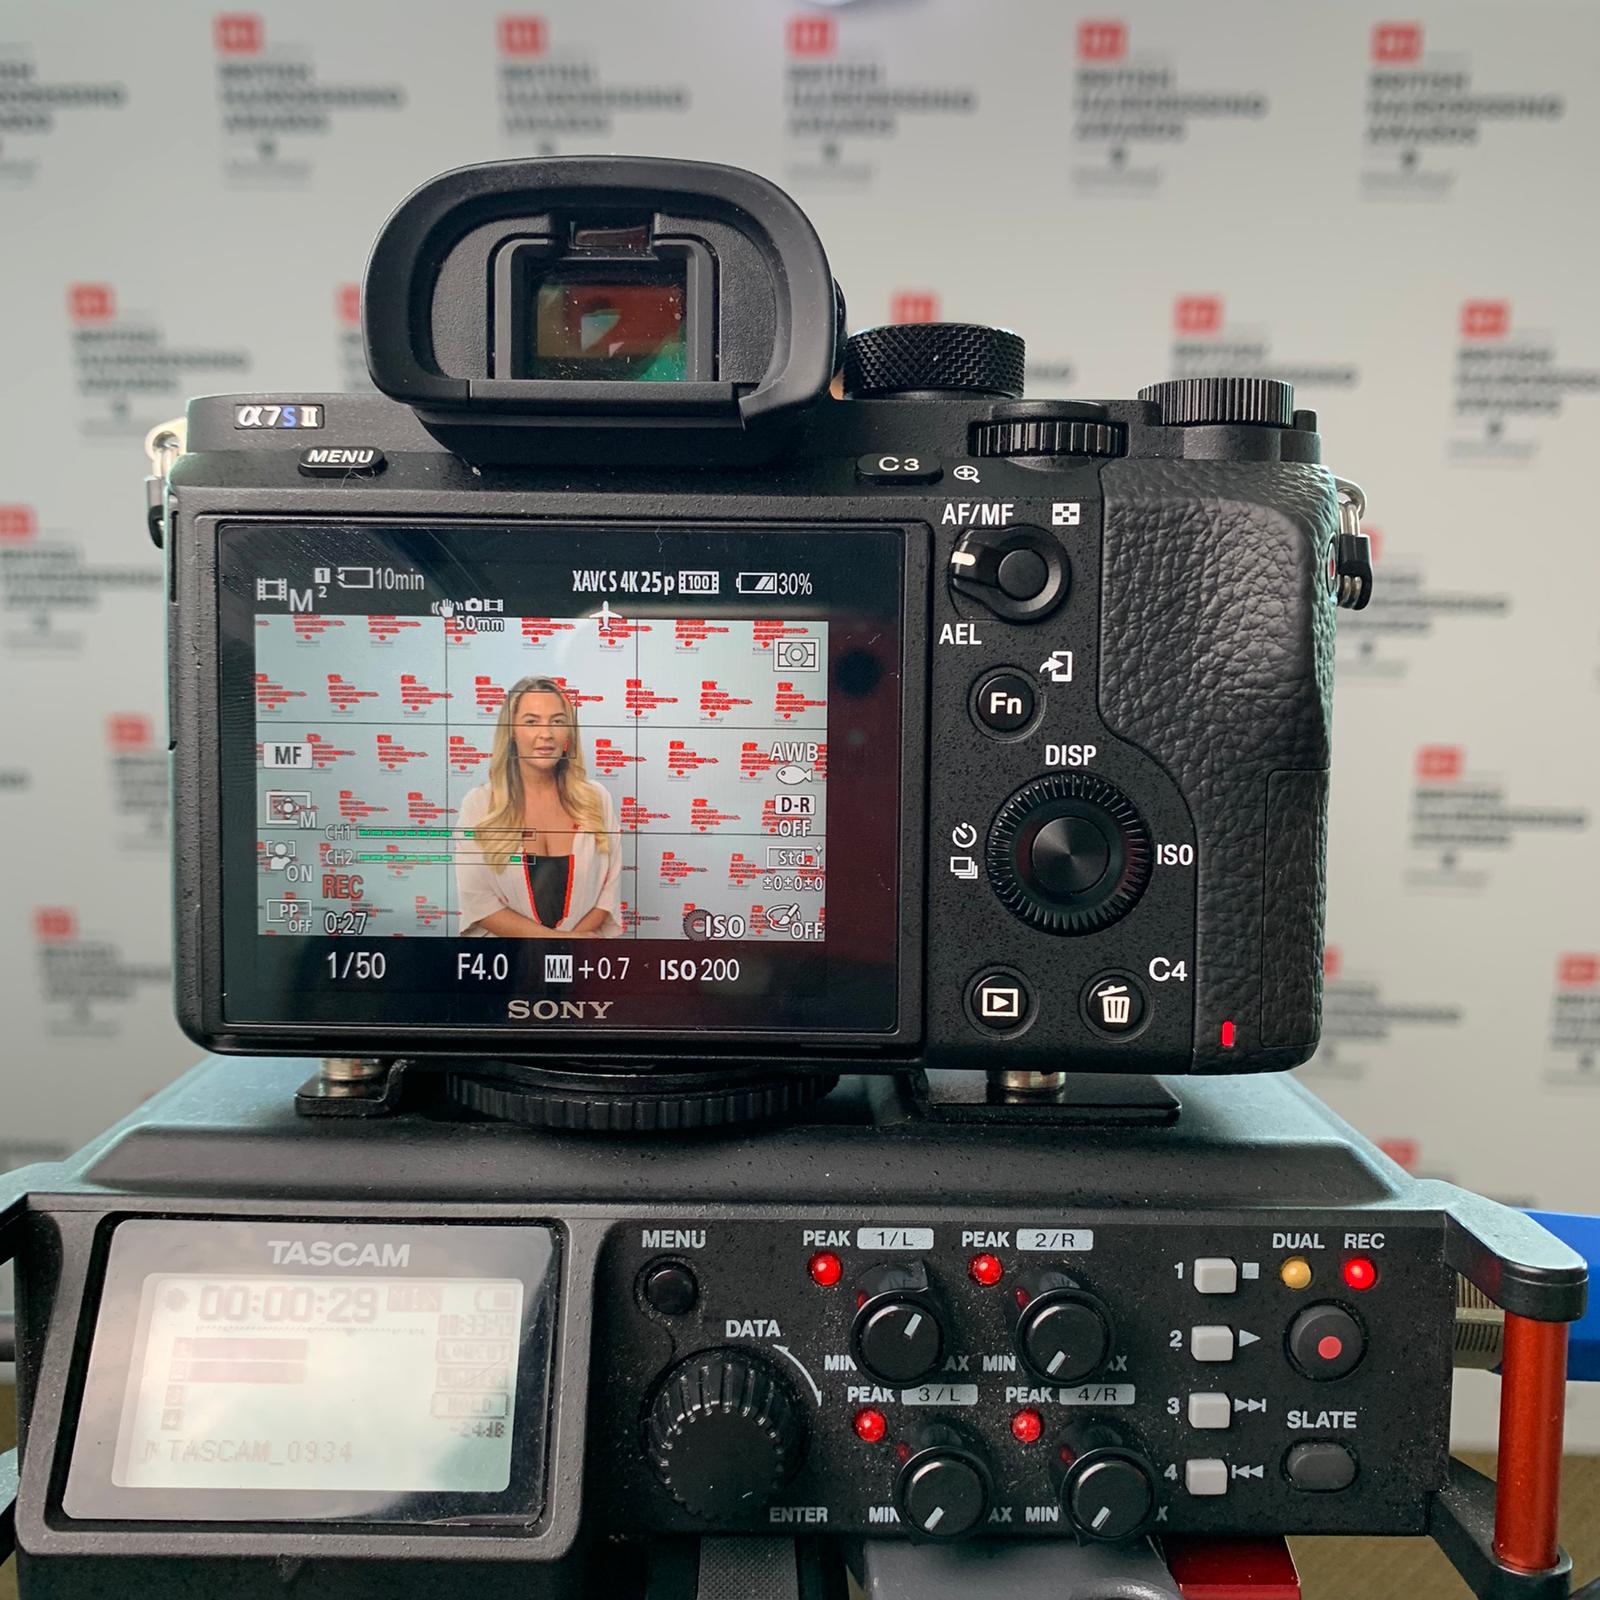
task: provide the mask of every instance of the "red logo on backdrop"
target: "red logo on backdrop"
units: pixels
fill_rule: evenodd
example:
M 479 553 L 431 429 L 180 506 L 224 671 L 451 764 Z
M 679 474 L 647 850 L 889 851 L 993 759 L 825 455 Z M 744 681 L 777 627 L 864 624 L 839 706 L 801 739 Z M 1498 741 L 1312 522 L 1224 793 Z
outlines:
M 336 309 L 339 320 L 346 325 L 359 325 L 361 311 L 360 296 L 360 285 L 353 283 L 346 283 L 338 286 L 336 290 Z
M 425 927 L 431 926 L 444 920 L 445 914 L 444 908 L 430 902 L 426 896 L 415 896 L 415 916 L 419 925 Z
M 113 751 L 124 752 L 148 750 L 153 744 L 153 727 L 150 717 L 141 713 L 114 713 L 107 718 L 106 726 L 108 742 Z
M 338 809 L 342 820 L 349 822 L 360 822 L 373 815 L 388 812 L 388 807 L 374 806 L 360 799 L 350 790 L 340 790 L 338 800 Z
M 256 693 L 256 701 L 258 709 L 270 712 L 280 710 L 291 698 L 305 698 L 305 691 L 288 689 L 284 686 L 272 682 L 266 674 L 257 673 L 255 677 Z
M 451 768 L 458 771 L 468 771 L 490 759 L 491 752 L 473 746 L 464 736 L 453 734 L 447 738 L 447 761 Z
M 705 872 L 706 868 L 681 859 L 672 851 L 664 851 L 660 860 L 659 875 L 662 882 L 668 884 L 681 881 L 692 874 Z
M 825 741 L 816 745 L 816 754 L 813 764 L 813 778 L 820 780 L 825 779 L 827 775 L 827 753 L 828 747 Z
M 497 33 L 499 50 L 502 55 L 520 57 L 539 56 L 545 52 L 548 42 L 548 34 L 545 19 L 538 15 L 505 15 L 499 19 Z
M 1449 746 L 1426 746 L 1419 750 L 1417 758 L 1417 774 L 1419 778 L 1434 780 L 1452 780 L 1460 776 L 1464 762 L 1464 752 L 1461 747 Z
M 447 808 L 429 800 L 419 791 L 409 791 L 407 795 L 407 818 L 413 825 L 432 825 L 446 817 L 455 814 L 454 808 Z
M 759 743 L 752 741 L 747 741 L 741 744 L 740 760 L 740 779 L 756 779 L 762 777 L 776 764 L 774 758 L 761 747 Z
M 1174 324 L 1177 331 L 1186 334 L 1213 334 L 1222 330 L 1223 302 L 1219 295 L 1184 295 L 1177 298 L 1174 310 Z
M 769 650 L 774 640 L 786 637 L 806 637 L 808 630 L 805 624 L 789 624 L 777 619 L 757 619 L 752 622 L 752 636 L 753 648 L 757 650 Z
M 68 909 L 56 907 L 36 908 L 33 919 L 34 932 L 37 940 L 46 943 L 55 943 L 71 941 L 77 937 L 77 926 L 75 913 Z
M 588 704 L 600 704 L 605 697 L 601 694 L 584 694 L 565 677 L 557 677 L 550 679 L 561 688 L 576 709 Z
M 1510 318 L 1509 302 L 1504 300 L 1472 300 L 1464 303 L 1461 309 L 1460 329 L 1463 339 L 1497 339 L 1505 336 L 1509 332 Z
M 822 57 L 831 55 L 836 48 L 837 34 L 835 19 L 828 16 L 796 16 L 789 19 L 786 29 L 787 52 L 794 57 Z
M 486 715 L 496 715 L 505 699 L 506 691 L 504 686 L 496 684 L 490 676 L 479 675 L 474 678 L 474 695 L 477 708 L 480 713 Z
M 115 314 L 115 291 L 109 283 L 75 283 L 68 288 L 68 302 L 70 314 L 75 322 L 90 322 L 110 320 Z
M 677 704 L 677 697 L 660 695 L 644 686 L 641 679 L 627 679 L 625 686 L 625 708 L 627 712 L 637 717 L 664 705 Z
M 1562 987 L 1590 987 L 1600 984 L 1600 954 L 1588 953 L 1569 953 L 1561 955 L 1558 962 L 1558 981 Z
M 735 707 L 753 704 L 749 699 L 736 697 L 721 688 L 715 680 L 702 680 L 699 701 L 701 715 L 710 718 L 726 714 Z
M 680 778 L 703 765 L 718 764 L 718 758 L 702 755 L 688 748 L 685 741 L 680 739 L 671 739 L 668 744 L 667 767 L 670 776 Z
M 521 627 L 525 642 L 531 645 L 540 645 L 558 633 L 564 631 L 572 631 L 576 625 L 569 621 L 557 621 L 549 618 L 535 617 L 523 617 Z
M 315 613 L 302 613 L 293 616 L 291 620 L 294 636 L 299 641 L 315 641 L 331 629 L 344 627 L 343 619 Z
M 219 14 L 214 20 L 214 37 L 216 49 L 223 54 L 256 54 L 264 45 L 264 28 L 260 15 L 245 13 Z
M 376 737 L 376 758 L 381 768 L 390 771 L 397 771 L 413 760 L 426 758 L 427 752 L 409 749 L 391 735 L 380 732 Z
M 613 776 L 628 765 L 641 762 L 644 758 L 627 752 L 607 738 L 596 737 L 592 765 L 596 771 L 606 776 Z
M 33 507 L 24 505 L 0 505 L 0 540 L 19 541 L 31 539 L 37 531 L 36 516 Z
M 805 709 L 812 707 L 819 708 L 825 706 L 826 700 L 808 698 L 790 682 L 781 681 L 777 684 L 774 699 L 774 713 L 783 720 L 788 720 Z
M 911 324 L 930 323 L 939 320 L 940 304 L 939 295 L 930 291 L 900 291 L 891 296 L 889 322 L 896 324 Z
M 1128 39 L 1127 25 L 1124 21 L 1099 19 L 1079 22 L 1077 33 L 1077 53 L 1080 60 L 1121 60 L 1126 54 Z
M 406 618 L 390 615 L 369 614 L 367 618 L 370 637 L 378 641 L 389 642 L 405 630 L 419 628 L 422 624 L 420 618 Z
M 625 643 L 630 635 L 653 631 L 651 625 L 640 622 L 631 622 L 619 613 L 612 613 L 609 620 L 602 620 L 597 631 L 603 645 L 614 647 Z
M 452 694 L 447 691 L 436 691 L 423 684 L 414 674 L 401 674 L 399 682 L 402 708 L 405 713 L 425 712 L 435 702 L 452 698 Z
M 1421 58 L 1423 43 L 1423 28 L 1419 22 L 1385 22 L 1374 25 L 1371 37 L 1371 57 L 1373 61 L 1383 63 L 1410 63 Z
M 735 851 L 730 857 L 728 871 L 729 885 L 734 886 L 749 882 L 760 876 L 764 869 L 757 863 L 749 859 L 741 852 Z
M 668 820 L 668 813 L 655 813 L 639 802 L 636 797 L 628 796 L 623 799 L 620 810 L 621 816 L 621 830 L 626 831 L 636 831 L 654 821 L 661 820 Z
M 1400 1166 L 1409 1172 L 1415 1172 L 1420 1159 L 1420 1145 L 1418 1140 L 1408 1137 L 1393 1137 L 1377 1141 L 1381 1150 Z
M 325 736 L 309 731 L 306 736 L 306 742 L 311 746 L 313 769 L 321 770 L 331 766 L 336 760 L 354 755 L 354 751 L 336 748 Z
M 703 619 L 678 619 L 675 624 L 675 647 L 682 650 L 694 649 L 714 635 L 726 635 L 731 631 L 726 625 L 714 625 Z
M 1331 980 L 1339 978 L 1342 966 L 1342 953 L 1339 947 L 1327 946 L 1323 954 L 1323 973 L 1325 978 Z
M 347 712 L 357 708 L 360 699 L 377 697 L 378 690 L 361 690 L 338 674 L 327 674 L 327 694 L 334 712 Z M 260 690 L 258 685 L 258 701 L 260 698 Z
M 722 812 L 704 798 L 694 798 L 691 803 L 691 826 L 698 831 L 704 833 L 727 822 L 740 820 L 737 815 Z

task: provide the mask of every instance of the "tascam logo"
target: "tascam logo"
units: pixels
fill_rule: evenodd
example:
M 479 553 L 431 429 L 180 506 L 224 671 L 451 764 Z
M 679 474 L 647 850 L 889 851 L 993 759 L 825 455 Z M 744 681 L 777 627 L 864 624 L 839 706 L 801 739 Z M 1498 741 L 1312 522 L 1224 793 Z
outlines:
M 270 1239 L 267 1243 L 274 1265 L 351 1268 L 359 1267 L 406 1268 L 409 1264 L 410 1243 L 376 1243 L 351 1240 L 339 1241 L 320 1240 Z
M 301 429 L 322 427 L 324 408 L 319 404 L 296 404 L 287 405 L 269 404 L 241 404 L 235 406 L 235 428 L 266 428 Z
M 536 1001 L 514 1000 L 508 1002 L 508 1020 L 545 1022 L 560 1021 L 574 1022 L 591 1020 L 600 1021 L 605 1019 L 614 1002 L 571 1000 L 559 1001 L 545 999 Z

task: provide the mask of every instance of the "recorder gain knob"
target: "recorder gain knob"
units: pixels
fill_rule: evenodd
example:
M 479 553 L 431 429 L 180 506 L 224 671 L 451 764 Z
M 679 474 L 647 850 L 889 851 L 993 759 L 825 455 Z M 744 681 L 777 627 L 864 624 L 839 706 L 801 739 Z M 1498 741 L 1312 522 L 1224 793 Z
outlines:
M 649 1409 L 645 1426 L 649 1458 L 662 1483 L 688 1511 L 706 1520 L 744 1519 L 761 1508 L 797 1468 L 805 1450 L 805 1420 L 784 1379 L 759 1357 L 734 1349 L 704 1351 L 670 1369 Z
M 993 891 L 1017 917 L 1046 932 L 1071 936 L 1097 932 L 1120 919 L 1135 905 L 1148 884 L 1154 857 L 1148 828 L 1130 800 L 1109 782 L 1088 773 L 1054 773 L 1031 781 L 1003 804 L 992 826 L 986 849 L 986 864 Z
M 1156 1473 L 1137 1438 L 1118 1422 L 1092 1419 L 1069 1426 L 1062 1435 L 1053 1460 L 1061 1506 L 1080 1537 L 1105 1542 L 1121 1542 L 1146 1530 L 1157 1507 Z
M 982 325 L 931 322 L 886 325 L 854 334 L 846 344 L 843 367 L 844 393 L 853 398 L 873 398 L 953 391 L 1016 398 L 1022 395 L 1025 372 L 1025 342 L 1017 333 Z

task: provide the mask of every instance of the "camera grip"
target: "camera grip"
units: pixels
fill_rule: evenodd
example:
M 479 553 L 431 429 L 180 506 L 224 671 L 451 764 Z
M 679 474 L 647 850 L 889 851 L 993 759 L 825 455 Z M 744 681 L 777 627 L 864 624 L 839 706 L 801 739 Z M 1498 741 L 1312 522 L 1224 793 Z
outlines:
M 1170 775 L 1188 802 L 1197 847 L 1194 1071 L 1286 1070 L 1309 1058 L 1319 1035 L 1335 600 L 1328 586 L 1326 556 L 1339 523 L 1333 479 L 1323 468 L 1299 464 L 1132 460 L 1107 465 L 1101 474 L 1104 494 L 1099 704 L 1109 730 L 1143 750 Z

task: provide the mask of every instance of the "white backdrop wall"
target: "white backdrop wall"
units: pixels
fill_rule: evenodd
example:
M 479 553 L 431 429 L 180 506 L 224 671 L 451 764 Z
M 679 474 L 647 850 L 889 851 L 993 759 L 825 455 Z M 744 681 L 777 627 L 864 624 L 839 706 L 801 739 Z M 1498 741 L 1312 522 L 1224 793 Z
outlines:
M 828 8 L 766 0 L 554 0 L 530 12 L 483 0 L 439 4 L 272 0 L 238 12 L 187 0 L 148 5 L 11 0 L 0 12 L 0 964 L 0 1168 L 70 1149 L 180 1071 L 196 1054 L 170 1021 L 160 559 L 141 529 L 142 434 L 200 391 L 366 386 L 357 325 L 359 278 L 375 227 L 409 188 L 447 166 L 511 155 L 615 150 L 735 161 L 778 179 L 812 213 L 848 296 L 852 325 L 939 317 L 1001 322 L 1028 336 L 1032 392 L 1122 396 L 1164 376 L 1222 370 L 1285 376 L 1322 416 L 1326 460 L 1367 488 L 1381 589 L 1370 611 L 1341 615 L 1325 1044 L 1304 1078 L 1409 1166 L 1517 1202 L 1600 1209 L 1599 541 L 1592 495 L 1600 347 L 1594 275 L 1600 107 L 1600 8 L 1551 0 L 1405 7 L 1253 0 L 1090 7 L 1062 0 L 869 0 Z

